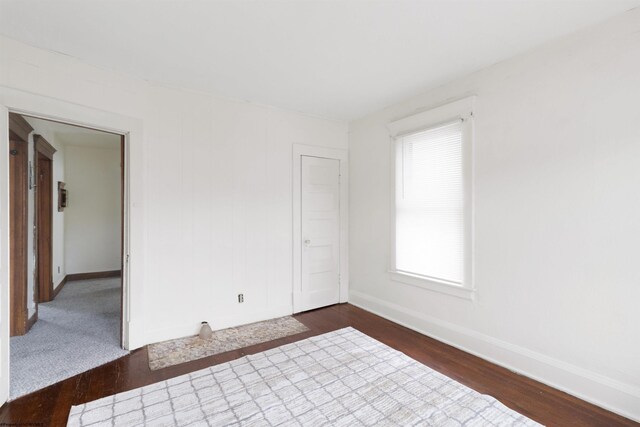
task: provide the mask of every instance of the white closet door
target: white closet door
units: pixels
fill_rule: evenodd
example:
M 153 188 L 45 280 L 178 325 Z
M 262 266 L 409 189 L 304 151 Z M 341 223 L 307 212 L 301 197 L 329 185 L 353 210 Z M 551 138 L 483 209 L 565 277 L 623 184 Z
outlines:
M 301 156 L 301 241 L 301 272 L 300 289 L 297 289 L 294 299 L 294 311 L 299 312 L 339 303 L 340 280 L 340 160 Z

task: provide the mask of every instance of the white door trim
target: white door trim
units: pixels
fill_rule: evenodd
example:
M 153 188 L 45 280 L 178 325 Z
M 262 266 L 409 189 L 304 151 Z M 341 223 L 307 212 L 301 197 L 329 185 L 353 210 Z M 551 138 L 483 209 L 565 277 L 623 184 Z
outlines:
M 9 323 L 10 315 L 9 290 L 10 280 L 9 263 L 10 259 L 9 252 L 10 243 L 9 236 L 10 227 L 9 220 L 9 156 L 8 123 L 8 110 L 0 101 L 0 221 L 0 405 L 8 400 L 9 394 L 9 346 L 10 342 Z
M 8 111 L 117 133 L 125 136 L 124 204 L 123 281 L 122 345 L 126 349 L 132 350 L 146 344 L 141 326 L 143 318 L 143 293 L 144 239 L 143 228 L 144 214 L 142 204 L 135 201 L 140 199 L 143 186 L 143 125 L 141 120 L 72 103 L 11 88 L 0 86 L 0 169 L 2 173 L 0 180 L 0 404 L 7 400 L 9 381 L 9 312 L 8 290 L 9 286 L 8 253 L 9 244 L 8 169 Z M 131 174 L 132 169 L 138 173 Z
M 292 187 L 293 213 L 293 266 L 292 301 L 293 313 L 298 312 L 295 297 L 295 289 L 299 289 L 301 284 L 302 236 L 301 227 L 301 156 L 308 156 L 339 160 L 340 164 L 340 268 L 340 295 L 339 302 L 343 303 L 348 301 L 349 288 L 348 245 L 348 153 L 346 149 L 333 148 L 294 144 L 293 149 Z

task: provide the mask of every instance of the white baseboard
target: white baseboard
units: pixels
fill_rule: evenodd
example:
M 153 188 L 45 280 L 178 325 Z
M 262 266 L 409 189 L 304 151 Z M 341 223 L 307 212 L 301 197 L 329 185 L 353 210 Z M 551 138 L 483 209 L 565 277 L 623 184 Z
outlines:
M 250 323 L 286 316 L 292 314 L 292 305 L 285 305 L 276 307 L 253 311 L 246 313 L 240 313 L 235 315 L 223 316 L 219 314 L 212 314 L 204 319 L 208 321 L 214 330 L 218 330 Z M 201 324 L 197 321 L 191 321 L 178 324 L 169 328 L 161 328 L 150 330 L 146 330 L 144 336 L 144 345 L 198 334 Z
M 392 321 L 513 371 L 536 380 L 618 414 L 640 422 L 640 387 L 625 383 L 522 347 L 430 316 L 380 299 L 355 290 L 350 290 L 350 303 Z

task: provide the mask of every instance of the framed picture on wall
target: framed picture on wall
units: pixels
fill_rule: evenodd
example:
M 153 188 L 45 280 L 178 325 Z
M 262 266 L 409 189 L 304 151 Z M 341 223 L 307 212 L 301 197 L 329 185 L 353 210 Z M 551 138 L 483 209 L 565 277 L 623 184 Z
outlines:
M 66 189 L 65 188 L 65 183 L 60 181 L 58 181 L 58 212 L 63 212 L 65 207 L 67 207 L 68 203 L 68 193 Z

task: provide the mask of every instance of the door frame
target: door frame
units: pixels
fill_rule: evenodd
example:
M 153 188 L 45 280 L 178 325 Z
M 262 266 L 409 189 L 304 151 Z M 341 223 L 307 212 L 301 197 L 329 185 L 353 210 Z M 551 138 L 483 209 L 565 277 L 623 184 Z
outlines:
M 348 173 L 348 151 L 344 149 L 298 144 L 293 144 L 292 190 L 293 224 L 292 256 L 293 264 L 292 297 L 292 314 L 300 311 L 296 300 L 297 290 L 301 287 L 302 237 L 301 210 L 301 156 L 307 156 L 338 160 L 340 164 L 340 202 L 339 253 L 339 269 L 340 273 L 339 286 L 339 303 L 344 303 L 348 301 L 349 290 L 348 241 L 348 190 L 349 186 Z
M 35 188 L 34 207 L 36 230 L 34 241 L 34 245 L 36 252 L 36 261 L 35 266 L 36 276 L 34 294 L 37 303 L 43 303 L 53 300 L 54 296 L 54 287 L 52 274 L 53 256 L 53 170 L 54 154 L 56 150 L 45 138 L 37 134 L 34 137 L 34 165 L 36 183 Z M 47 186 L 44 189 L 38 179 L 43 160 L 40 159 L 40 156 L 44 157 L 50 164 L 48 168 Z M 49 204 L 46 208 L 47 218 L 42 218 L 42 204 L 45 190 L 48 194 Z M 45 265 L 48 265 L 48 271 L 43 271 L 42 264 L 45 260 L 42 258 L 46 258 Z M 43 242 L 43 234 L 48 234 L 49 238 L 48 242 Z M 46 227 L 43 226 L 43 219 L 47 222 Z M 43 228 L 49 228 L 45 231 Z
M 9 387 L 9 254 L 9 211 L 8 158 L 9 154 L 8 115 L 10 111 L 16 113 L 119 134 L 125 137 L 124 197 L 123 246 L 124 267 L 122 273 L 123 288 L 122 327 L 122 346 L 129 351 L 146 345 L 144 330 L 144 220 L 143 191 L 144 177 L 143 129 L 142 120 L 69 102 L 16 89 L 0 86 L 0 302 L 0 405 L 8 399 Z
M 9 115 L 9 148 L 18 152 L 10 151 L 9 160 L 16 160 L 18 153 L 22 158 L 21 163 L 14 162 L 14 170 L 9 169 L 9 187 L 10 197 L 9 206 L 10 212 L 9 216 L 11 224 L 9 248 L 10 248 L 10 279 L 9 285 L 10 313 L 10 336 L 24 335 L 30 327 L 31 319 L 37 319 L 37 308 L 32 318 L 28 315 L 28 236 L 30 229 L 28 222 L 28 201 L 29 135 L 33 129 L 20 115 Z

